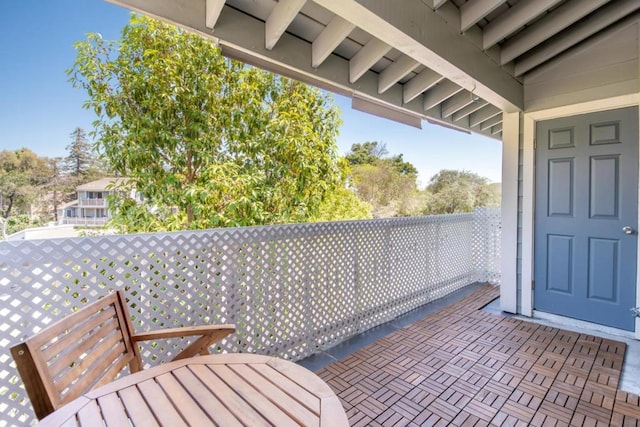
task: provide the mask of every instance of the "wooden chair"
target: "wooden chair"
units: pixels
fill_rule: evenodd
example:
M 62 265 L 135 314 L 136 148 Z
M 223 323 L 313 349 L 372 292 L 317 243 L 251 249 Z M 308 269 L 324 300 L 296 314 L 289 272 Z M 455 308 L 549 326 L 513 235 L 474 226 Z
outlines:
M 179 353 L 174 360 L 191 357 L 197 354 L 209 354 L 209 346 L 235 331 L 235 325 L 195 326 L 154 331 L 138 334 L 134 333 L 123 291 L 118 291 L 87 306 L 41 331 L 34 336 L 10 349 L 37 417 L 41 419 L 60 407 L 89 391 L 113 381 L 127 364 L 131 373 L 139 371 L 143 368 L 140 352 L 137 343 L 141 341 L 188 336 L 201 336 Z

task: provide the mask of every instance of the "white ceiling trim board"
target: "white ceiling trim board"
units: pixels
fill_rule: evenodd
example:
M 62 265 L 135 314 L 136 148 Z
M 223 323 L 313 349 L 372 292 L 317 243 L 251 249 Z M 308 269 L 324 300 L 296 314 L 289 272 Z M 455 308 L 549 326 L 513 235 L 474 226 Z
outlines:
M 356 26 L 339 16 L 335 16 L 320 34 L 312 43 L 312 68 L 318 68 L 335 49 L 353 30 Z
M 444 77 L 427 68 L 426 68 L 406 83 L 403 85 L 403 102 L 408 103 L 421 94 L 435 85 L 439 82 L 444 79 Z
M 507 111 L 520 111 L 523 106 L 523 95 L 522 84 L 482 51 L 471 40 L 460 33 L 459 28 L 450 24 L 423 3 L 416 1 L 402 2 L 402 9 L 394 2 L 374 0 L 312 0 L 317 4 L 351 22 L 361 29 L 443 76 L 469 91 L 473 90 L 479 97 Z
M 452 120 L 455 122 L 460 120 L 468 116 L 474 112 L 479 110 L 489 104 L 485 100 L 479 99 L 479 100 L 467 106 L 456 112 L 452 116 Z
M 501 114 L 493 117 L 481 123 L 480 128 L 483 131 L 491 128 L 497 125 L 502 122 L 502 116 Z
M 271 13 L 265 23 L 265 46 L 267 50 L 271 50 L 275 45 L 302 8 L 306 2 L 306 0 L 280 0 L 274 7 Z
M 562 0 L 535 0 L 533 1 L 523 1 L 519 2 L 483 28 L 483 49 L 488 49 L 495 45 L 503 39 L 522 27 L 534 18 L 538 16 Z
M 488 105 L 475 112 L 470 114 L 469 119 L 469 127 L 473 128 L 474 127 L 491 118 L 499 114 L 501 114 L 501 110 L 492 105 Z
M 443 118 L 447 118 L 451 116 L 458 111 L 467 106 L 474 103 L 474 99 L 477 99 L 474 94 L 463 90 L 443 102 L 441 106 L 441 115 Z
M 206 9 L 205 24 L 207 28 L 213 29 L 221 13 L 223 7 L 225 3 L 225 0 L 206 0 Z
M 463 4 L 460 8 L 460 16 L 461 26 L 460 31 L 464 32 L 488 15 L 501 5 L 505 3 L 508 0 L 472 0 Z
M 619 20 L 620 19 L 640 8 L 640 1 L 636 0 L 619 0 L 603 7 L 595 14 L 586 18 L 581 22 L 552 38 L 525 55 L 520 59 L 516 60 L 514 70 L 515 74 L 519 76 L 568 49 L 578 43 Z
M 354 83 L 364 74 L 377 62 L 386 54 L 391 50 L 391 46 L 390 46 L 374 37 L 368 42 L 353 56 L 349 62 L 349 76 L 350 83 Z
M 501 47 L 501 64 L 505 64 L 526 52 L 584 17 L 609 1 L 610 0 L 591 0 L 587 1 L 571 2 L 566 3 L 555 10 L 543 19 L 528 27 L 523 30 L 515 36 L 504 43 Z
M 442 102 L 463 90 L 463 88 L 448 80 L 443 80 L 435 86 L 430 89 L 424 94 L 423 101 L 423 107 L 425 111 L 430 109 L 442 103 Z
M 416 61 L 408 56 L 402 55 L 399 59 L 391 64 L 379 74 L 378 93 L 382 94 L 413 70 L 417 68 L 420 64 Z

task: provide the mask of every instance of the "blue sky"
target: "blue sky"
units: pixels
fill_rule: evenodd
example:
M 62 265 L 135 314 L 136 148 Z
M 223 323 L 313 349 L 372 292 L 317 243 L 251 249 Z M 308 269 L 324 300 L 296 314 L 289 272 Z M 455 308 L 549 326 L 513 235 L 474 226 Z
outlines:
M 70 139 L 69 134 L 78 126 L 90 131 L 94 114 L 81 108 L 87 94 L 68 83 L 65 70 L 73 65 L 75 57 L 74 42 L 84 39 L 86 32 L 98 32 L 108 39 L 116 39 L 129 18 L 129 11 L 100 0 L 23 0 L 8 2 L 4 0 L 0 6 L 0 150 L 27 147 L 43 156 L 63 156 Z M 424 186 L 430 177 L 442 169 L 463 169 L 478 173 L 494 182 L 500 182 L 501 166 L 501 142 L 480 136 L 467 134 L 424 123 L 421 130 L 353 110 L 348 98 L 335 95 L 334 99 L 341 109 L 343 122 L 338 142 L 341 153 L 346 152 L 354 142 L 379 141 L 385 143 L 390 154 L 401 154 L 419 169 L 419 180 Z

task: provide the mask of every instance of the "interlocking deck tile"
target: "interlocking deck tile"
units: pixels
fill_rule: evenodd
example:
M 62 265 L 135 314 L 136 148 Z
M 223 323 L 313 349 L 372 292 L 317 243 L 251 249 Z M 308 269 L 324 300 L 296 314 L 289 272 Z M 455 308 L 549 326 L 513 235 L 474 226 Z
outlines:
M 451 422 L 452 425 L 464 427 L 470 427 L 485 426 L 489 425 L 488 422 L 481 420 L 480 418 L 465 411 L 461 411 Z
M 396 331 L 317 372 L 330 386 L 342 401 L 352 426 L 488 426 L 532 425 L 537 426 L 640 426 L 640 397 L 617 389 L 626 346 L 622 343 L 509 318 L 477 310 L 498 296 L 498 288 L 487 285 L 457 302 Z
M 550 417 L 558 421 L 560 421 L 568 425 L 570 423 L 574 413 L 573 409 L 559 405 L 549 401 L 543 401 L 538 410 L 537 413 L 545 415 L 546 417 Z
M 411 423 L 411 419 L 405 417 L 394 410 L 389 408 L 374 420 L 379 423 L 383 426 L 396 427 L 403 427 L 408 425 Z

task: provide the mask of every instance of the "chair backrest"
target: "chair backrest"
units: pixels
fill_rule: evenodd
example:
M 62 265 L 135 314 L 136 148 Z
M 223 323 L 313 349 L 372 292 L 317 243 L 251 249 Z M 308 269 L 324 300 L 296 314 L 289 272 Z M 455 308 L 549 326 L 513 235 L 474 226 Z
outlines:
M 123 291 L 118 291 L 87 306 L 41 331 L 34 336 L 10 349 L 37 417 L 41 419 L 58 408 L 91 390 L 114 380 L 128 363 L 131 373 L 141 369 L 141 359 L 138 346 L 133 344 L 131 337 L 133 332 Z

